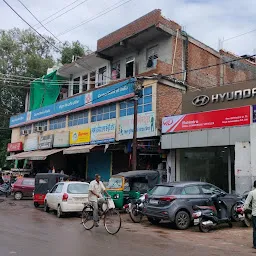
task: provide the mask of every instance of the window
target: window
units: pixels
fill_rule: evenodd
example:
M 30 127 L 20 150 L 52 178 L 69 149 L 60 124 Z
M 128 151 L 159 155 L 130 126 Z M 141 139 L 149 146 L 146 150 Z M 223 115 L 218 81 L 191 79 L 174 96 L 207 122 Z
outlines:
M 89 123 L 88 122 L 88 111 L 84 111 L 80 112 L 69 115 L 68 125 L 69 127 L 74 126 L 85 124 Z
M 88 90 L 88 74 L 87 74 L 83 76 L 82 77 L 82 91 L 84 92 Z
M 47 121 L 42 121 L 35 123 L 33 126 L 33 133 L 37 132 L 37 127 L 42 127 L 42 131 L 47 131 L 48 127 Z
M 26 126 L 20 127 L 20 135 L 25 135 L 33 133 L 32 132 L 32 125 L 28 125 Z
M 64 128 L 66 127 L 66 117 L 64 116 L 65 117 L 61 117 L 53 119 L 50 120 L 50 130 L 52 130 Z
M 33 179 L 25 179 L 22 181 L 22 185 L 29 186 L 34 186 L 35 184 L 35 180 Z
M 46 178 L 43 178 L 39 179 L 38 183 L 40 184 L 44 184 L 48 183 L 48 179 Z
M 116 118 L 116 104 L 111 104 L 103 107 L 96 108 L 91 111 L 91 122 L 94 122 L 98 121 L 111 119 Z
M 216 187 L 209 184 L 205 184 L 207 185 L 202 185 L 201 187 L 204 194 L 209 195 L 210 193 L 210 195 L 215 193 L 219 193 L 222 191 Z
M 61 193 L 64 185 L 65 184 L 62 183 L 58 184 L 56 189 L 55 192 L 56 193 Z
M 98 74 L 98 86 L 100 86 L 106 84 L 106 70 L 107 70 L 106 66 L 101 68 L 100 67 Z
M 112 67 L 112 71 L 111 76 L 112 76 L 112 80 L 115 80 L 120 78 L 120 61 L 116 61 L 118 62 L 113 63 Z
M 56 185 L 51 189 L 50 193 L 55 193 L 56 190 L 58 185 Z
M 143 89 L 143 97 L 139 99 L 138 104 L 138 113 L 142 113 L 152 111 L 152 87 L 148 87 Z M 134 113 L 134 103 L 135 102 L 131 101 L 120 102 L 120 117 L 124 116 L 133 115 Z
M 95 88 L 95 82 L 96 72 L 94 71 L 90 73 L 90 84 L 89 82 L 90 86 L 90 90 L 91 89 Z
M 172 195 L 174 191 L 175 187 L 171 186 L 156 186 L 151 190 L 150 194 L 156 196 Z
M 88 184 L 76 183 L 68 185 L 67 192 L 70 194 L 88 194 L 89 186 Z
M 186 187 L 182 190 L 181 195 L 198 195 L 200 194 L 200 190 L 198 186 L 190 186 Z
M 73 95 L 78 94 L 79 93 L 80 81 L 80 77 L 78 77 L 74 79 L 73 82 Z
M 157 63 L 158 55 L 158 47 L 157 45 L 147 49 L 146 57 L 147 59 L 147 68 L 151 68 L 156 67 Z
M 126 78 L 131 77 L 133 77 L 135 74 L 135 59 L 132 57 L 130 57 L 126 59 Z

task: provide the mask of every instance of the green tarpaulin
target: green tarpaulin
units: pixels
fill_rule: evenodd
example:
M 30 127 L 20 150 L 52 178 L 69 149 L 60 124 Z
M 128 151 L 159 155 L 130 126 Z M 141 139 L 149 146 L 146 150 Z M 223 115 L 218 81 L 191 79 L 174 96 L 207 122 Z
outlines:
M 33 81 L 31 84 L 30 93 L 30 111 L 33 110 L 46 106 L 50 105 L 56 102 L 60 92 L 60 88 L 61 82 L 65 80 L 66 79 L 56 74 L 58 72 L 56 71 L 55 71 L 51 73 Z

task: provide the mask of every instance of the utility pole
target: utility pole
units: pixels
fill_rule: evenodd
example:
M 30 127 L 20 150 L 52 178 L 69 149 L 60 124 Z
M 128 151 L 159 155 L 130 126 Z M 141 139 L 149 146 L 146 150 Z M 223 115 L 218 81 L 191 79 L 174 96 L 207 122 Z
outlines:
M 137 168 L 137 126 L 138 108 L 138 101 L 143 95 L 142 96 L 143 85 L 143 81 L 137 80 L 135 83 L 135 88 L 134 105 L 134 118 L 133 135 L 133 146 L 132 163 L 132 169 L 134 172 Z

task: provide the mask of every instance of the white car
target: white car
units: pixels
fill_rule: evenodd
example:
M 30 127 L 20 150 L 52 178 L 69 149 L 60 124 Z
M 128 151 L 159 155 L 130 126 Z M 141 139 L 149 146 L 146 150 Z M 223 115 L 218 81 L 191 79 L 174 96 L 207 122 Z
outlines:
M 44 205 L 44 211 L 48 213 L 50 209 L 58 211 L 57 212 L 57 217 L 59 218 L 65 213 L 76 212 L 80 212 L 82 211 L 84 207 L 84 203 L 88 203 L 88 195 L 89 183 L 83 182 L 78 182 L 75 181 L 71 182 L 60 182 L 55 185 L 47 194 L 45 198 Z

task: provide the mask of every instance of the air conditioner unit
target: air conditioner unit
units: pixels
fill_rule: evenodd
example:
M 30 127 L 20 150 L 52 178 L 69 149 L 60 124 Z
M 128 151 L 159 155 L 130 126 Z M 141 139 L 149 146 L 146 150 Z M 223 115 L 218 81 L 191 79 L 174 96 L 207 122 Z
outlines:
M 43 132 L 43 127 L 41 126 L 36 126 L 35 130 L 37 131 L 35 132 Z
M 22 135 L 26 135 L 24 136 L 28 135 L 28 131 L 27 130 L 23 130 L 22 133 Z

